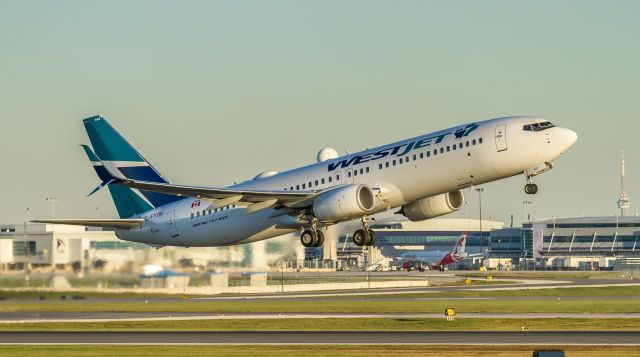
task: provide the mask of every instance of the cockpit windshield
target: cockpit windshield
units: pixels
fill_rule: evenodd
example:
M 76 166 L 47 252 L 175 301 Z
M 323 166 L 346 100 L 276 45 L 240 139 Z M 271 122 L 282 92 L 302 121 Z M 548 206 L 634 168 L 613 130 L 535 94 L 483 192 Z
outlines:
M 523 130 L 526 131 L 533 131 L 535 132 L 545 130 L 550 128 L 555 127 L 555 125 L 548 121 L 544 122 L 529 124 L 523 126 Z

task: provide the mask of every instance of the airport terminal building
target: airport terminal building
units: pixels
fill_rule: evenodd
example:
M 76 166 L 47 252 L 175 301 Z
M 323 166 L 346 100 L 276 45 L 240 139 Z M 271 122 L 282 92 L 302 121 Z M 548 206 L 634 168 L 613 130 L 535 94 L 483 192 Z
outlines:
M 376 247 L 380 249 L 381 254 L 393 264 L 398 265 L 397 258 L 406 251 L 415 250 L 449 251 L 462 233 L 467 235 L 467 253 L 472 254 L 482 253 L 480 257 L 463 261 L 454 267 L 459 269 L 484 267 L 490 269 L 522 269 L 577 270 L 614 269 L 619 270 L 640 269 L 640 216 L 605 216 L 603 217 L 575 217 L 543 219 L 527 222 L 521 227 L 505 227 L 502 222 L 482 221 L 482 232 L 478 220 L 454 219 L 437 219 L 420 222 L 400 221 L 379 223 L 372 226 L 377 235 Z M 341 259 L 353 261 L 363 255 L 362 248 L 354 245 L 350 242 L 350 238 L 347 233 L 339 238 L 338 255 Z
M 105 272 L 139 272 L 144 264 L 156 264 L 171 268 L 189 268 L 201 270 L 217 268 L 246 270 L 248 268 L 263 270 L 281 261 L 302 259 L 302 248 L 298 240 L 292 235 L 285 236 L 245 245 L 222 247 L 206 247 L 194 249 L 179 247 L 167 247 L 157 249 L 145 244 L 120 240 L 113 231 L 80 226 L 49 224 L 33 224 L 10 224 L 0 225 L 0 269 L 20 270 L 26 267 L 37 268 L 53 267 L 59 269 L 95 269 Z
M 610 216 L 604 217 L 555 218 L 534 221 L 524 225 L 522 235 L 533 243 L 533 258 L 540 262 L 540 266 L 558 268 L 605 268 L 614 269 L 637 268 L 640 264 L 639 250 L 640 217 L 634 216 Z

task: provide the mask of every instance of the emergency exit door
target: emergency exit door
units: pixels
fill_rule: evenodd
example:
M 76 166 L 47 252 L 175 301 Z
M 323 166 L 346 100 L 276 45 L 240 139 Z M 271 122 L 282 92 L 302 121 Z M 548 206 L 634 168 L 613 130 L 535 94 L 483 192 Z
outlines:
M 179 236 L 179 232 L 178 232 L 175 220 L 175 211 L 172 211 L 168 212 L 168 217 L 167 226 L 169 233 L 172 238 L 178 237 Z

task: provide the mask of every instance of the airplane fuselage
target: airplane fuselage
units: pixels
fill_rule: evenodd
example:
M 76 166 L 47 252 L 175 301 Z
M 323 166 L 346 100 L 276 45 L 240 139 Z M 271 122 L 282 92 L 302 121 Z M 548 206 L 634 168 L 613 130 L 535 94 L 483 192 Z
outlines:
M 463 125 L 283 172 L 267 177 L 253 179 L 230 187 L 236 189 L 259 190 L 318 191 L 341 185 L 368 184 L 376 193 L 375 213 L 402 206 L 418 200 L 517 175 L 531 169 L 544 170 L 575 142 L 575 133 L 567 129 L 554 127 L 539 131 L 529 131 L 522 129 L 526 125 L 547 121 L 543 119 L 528 117 L 507 117 Z M 301 230 L 301 220 L 289 215 L 275 215 L 276 209 L 269 208 L 246 214 L 243 205 L 233 205 L 211 211 L 206 210 L 210 203 L 193 198 L 186 198 L 132 217 L 146 219 L 141 228 L 116 230 L 118 238 L 155 245 L 200 246 L 221 246 L 253 242 Z

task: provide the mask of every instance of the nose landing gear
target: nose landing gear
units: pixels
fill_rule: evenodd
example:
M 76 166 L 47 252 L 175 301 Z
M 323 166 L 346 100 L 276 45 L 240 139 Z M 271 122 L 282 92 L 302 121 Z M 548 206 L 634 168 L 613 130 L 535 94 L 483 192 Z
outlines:
M 538 193 L 538 186 L 531 182 L 531 178 L 540 174 L 547 172 L 553 168 L 552 162 L 544 162 L 524 171 L 523 173 L 526 178 L 526 184 L 524 189 L 525 193 L 530 195 Z
M 527 183 L 525 186 L 524 190 L 526 194 L 536 194 L 538 191 L 538 186 L 535 184 L 531 183 Z

